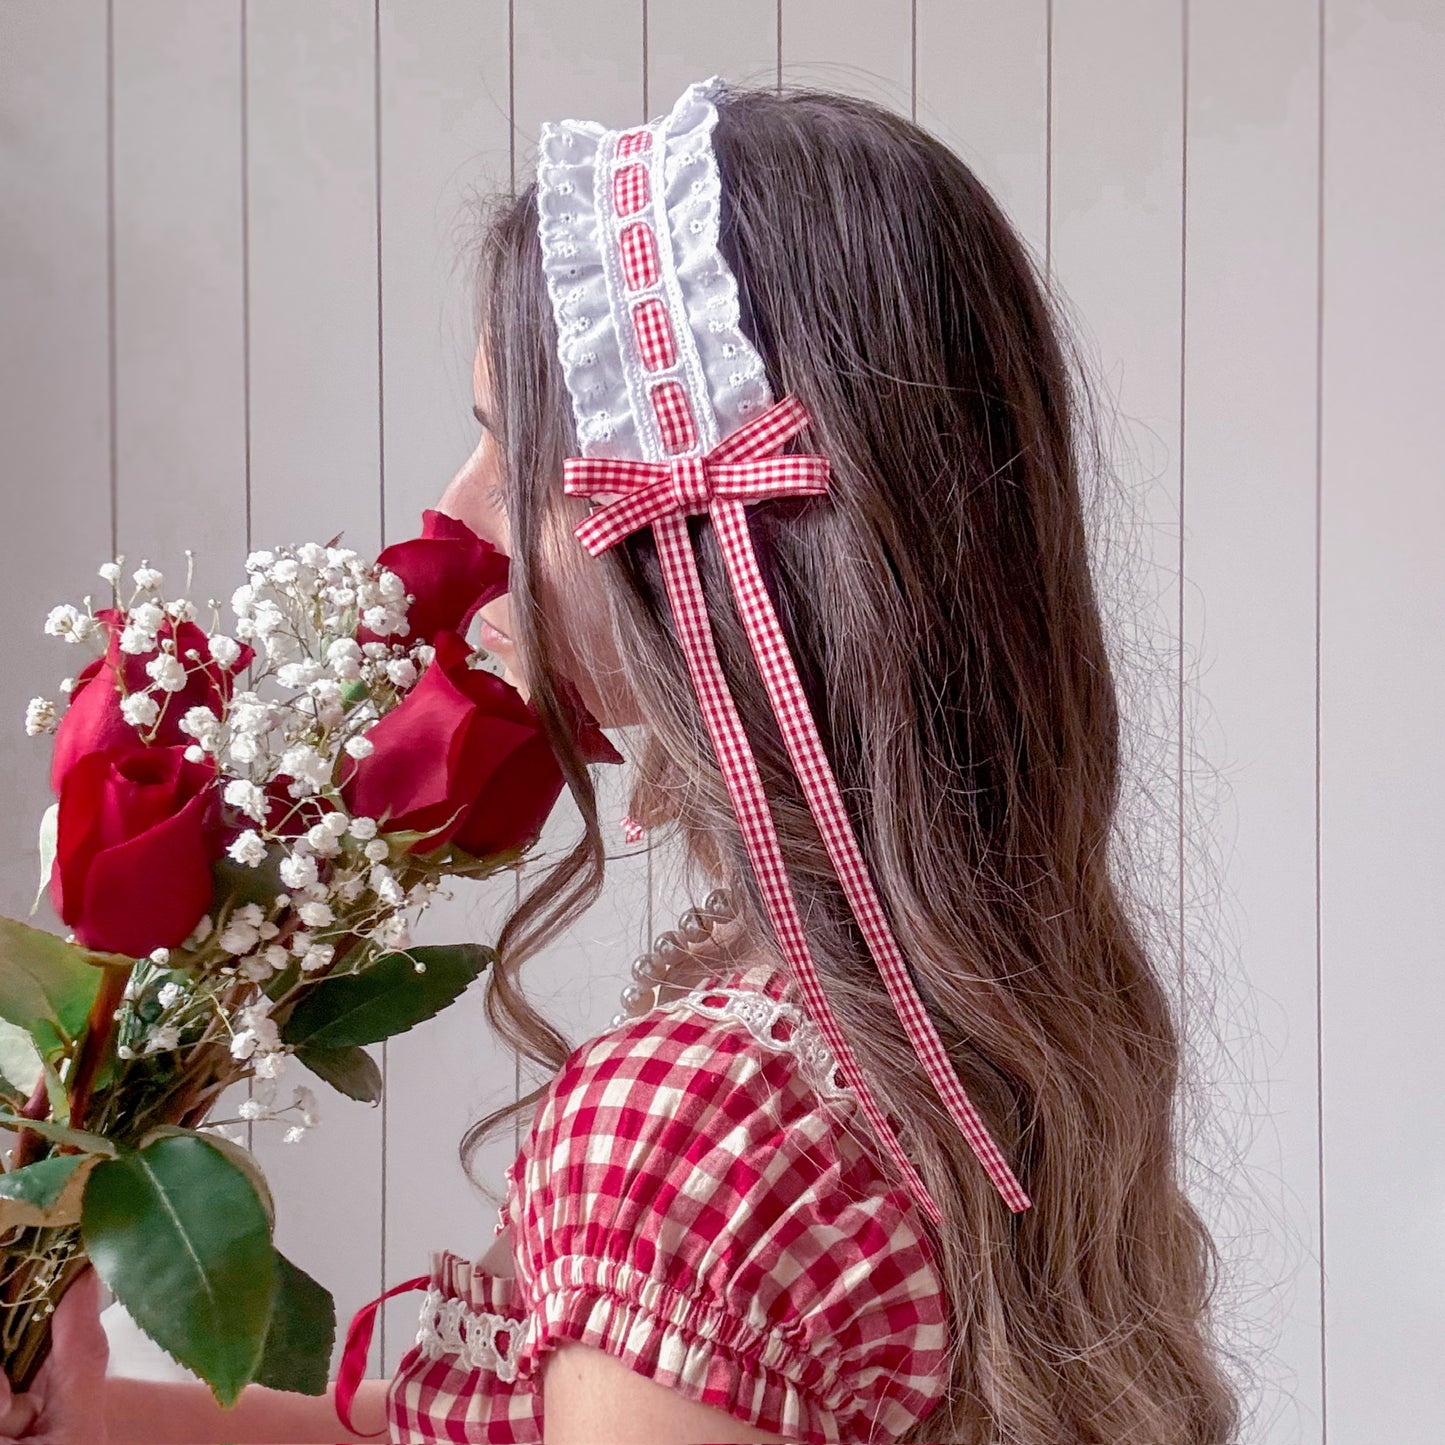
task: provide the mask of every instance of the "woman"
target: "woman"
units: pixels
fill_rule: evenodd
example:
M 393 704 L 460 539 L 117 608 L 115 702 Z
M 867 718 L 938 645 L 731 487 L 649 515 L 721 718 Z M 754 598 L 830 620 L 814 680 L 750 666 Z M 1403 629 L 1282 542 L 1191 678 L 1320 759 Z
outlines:
M 558 1072 L 544 1089 L 473 1127 L 464 1151 L 521 1108 L 538 1104 L 486 1257 L 434 1256 L 420 1334 L 392 1380 L 361 1384 L 353 1438 L 584 1441 L 920 1440 L 1021 1445 L 1221 1445 L 1236 1438 L 1239 1402 L 1216 1357 L 1208 1315 L 1213 1244 L 1181 1187 L 1173 1114 L 1182 1053 L 1176 1022 L 1106 858 L 1119 790 L 1120 721 L 1081 516 L 1081 409 L 1058 326 L 1025 248 L 966 165 L 914 125 L 859 99 L 732 89 L 691 86 L 666 118 L 621 134 L 573 121 L 544 131 L 539 182 L 498 212 L 485 237 L 475 391 L 482 438 L 442 503 L 512 557 L 510 597 L 487 608 L 485 640 L 529 693 L 558 748 L 586 833 L 507 920 L 487 1011 L 508 1039 Z M 571 678 L 603 725 L 637 725 L 642 740 L 629 823 L 677 830 L 710 901 L 656 995 L 571 1054 L 524 998 L 520 965 L 598 896 L 606 853 L 590 775 L 560 726 L 556 687 Z M 110 1383 L 107 1417 L 114 1440 L 339 1440 L 333 1405 L 252 1388 L 224 1415 L 196 1388 Z M 67 1372 L 95 1368 L 68 1325 L 35 1392 L 65 1398 Z M 12 1403 L 11 1438 L 48 1439 L 25 1400 Z M 715 502 L 727 480 L 759 489 L 747 511 Z M 751 452 L 682 465 L 748 435 Z M 827 764 L 801 767 L 811 726 Z

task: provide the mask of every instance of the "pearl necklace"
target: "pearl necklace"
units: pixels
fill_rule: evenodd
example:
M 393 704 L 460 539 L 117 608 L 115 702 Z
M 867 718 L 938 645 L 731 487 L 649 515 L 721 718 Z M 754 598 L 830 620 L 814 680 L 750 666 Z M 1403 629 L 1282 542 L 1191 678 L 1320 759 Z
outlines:
M 623 988 L 620 998 L 623 1008 L 611 1021 L 610 1028 L 617 1028 L 630 1018 L 648 1012 L 660 998 L 661 987 L 685 959 L 692 957 L 692 946 L 707 942 L 717 927 L 737 916 L 733 901 L 727 890 L 719 888 L 709 894 L 701 908 L 689 907 L 679 918 L 676 928 L 665 931 L 654 940 L 651 950 L 637 957 L 630 968 L 634 982 Z

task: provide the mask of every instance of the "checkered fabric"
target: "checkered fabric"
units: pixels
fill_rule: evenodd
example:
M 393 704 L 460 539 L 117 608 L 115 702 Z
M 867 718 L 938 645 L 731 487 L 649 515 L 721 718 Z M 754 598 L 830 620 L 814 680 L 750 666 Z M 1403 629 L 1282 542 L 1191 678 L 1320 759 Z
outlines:
M 640 164 L 632 164 L 614 173 L 613 204 L 617 214 L 623 216 L 634 214 L 647 205 L 650 198 L 649 176 L 646 167 Z
M 447 1251 L 433 1256 L 418 1342 L 401 1359 L 386 1400 L 390 1441 L 541 1441 L 540 1373 L 548 1351 L 571 1339 L 600 1348 L 665 1387 L 793 1442 L 889 1442 L 936 1408 L 947 1390 L 947 1310 L 932 1231 L 916 1202 L 880 1170 L 872 1137 L 858 1125 L 854 1099 L 822 1099 L 784 1041 L 765 1040 L 736 1018 L 706 1012 L 673 1000 L 580 1046 L 551 1083 L 513 1167 L 496 1233 L 511 1230 L 516 1276 L 502 1279 Z M 712 985 L 802 1003 L 783 969 L 754 967 L 725 974 Z
M 632 311 L 634 327 L 643 364 L 651 371 L 667 369 L 676 363 L 676 352 L 667 310 L 657 298 L 650 298 L 637 304 Z
M 696 423 L 687 391 L 676 380 L 668 380 L 659 383 L 650 389 L 651 402 L 659 431 L 666 449 L 670 453 L 680 453 L 695 447 L 698 440 Z
M 629 290 L 645 289 L 658 283 L 659 274 L 656 244 L 651 226 L 643 222 L 637 222 L 623 228 L 619 235 L 619 249 L 622 261 L 624 281 Z
M 737 607 L 793 765 L 848 902 L 906 1033 L 937 1092 L 1007 1206 L 1018 1213 L 1032 1204 L 971 1102 L 910 975 L 872 880 L 752 549 L 745 505 L 783 495 L 827 492 L 830 468 L 825 456 L 781 451 L 809 422 L 801 401 L 787 396 L 722 432 L 708 373 L 683 289 L 694 277 L 727 275 L 714 230 L 681 199 L 689 234 L 713 236 L 712 250 L 689 255 L 686 269 L 675 266 L 676 238 L 669 215 L 666 145 L 640 146 L 640 131 L 608 132 L 596 141 L 597 214 L 588 225 L 587 246 L 601 252 L 606 306 L 587 320 L 612 324 L 627 375 L 628 397 L 644 457 L 617 456 L 615 446 L 565 459 L 565 491 L 606 502 L 573 529 L 593 556 L 651 524 L 669 602 L 695 691 L 779 945 L 882 1144 L 935 1226 L 942 1214 L 878 1103 L 829 1006 L 810 952 L 755 759 L 718 660 L 686 520 L 688 513 L 707 513 L 720 544 Z M 657 283 L 632 296 L 644 227 L 659 261 Z M 709 334 L 737 326 L 736 294 L 728 310 L 705 321 Z M 592 393 L 567 373 L 575 407 L 586 416 Z M 722 353 L 736 357 L 751 348 L 739 332 Z M 686 154 L 693 165 L 708 157 L 706 148 L 691 142 Z M 701 311 L 729 306 L 727 294 L 712 294 Z M 688 194 L 708 195 L 708 180 L 695 179 Z M 738 404 L 753 411 L 758 395 Z
M 743 502 L 777 495 L 824 491 L 829 477 L 826 459 L 812 454 L 775 454 L 808 423 L 807 412 L 795 397 L 786 397 L 724 439 L 703 458 L 681 457 L 668 462 L 610 458 L 569 458 L 564 461 L 564 490 L 571 495 L 623 494 L 592 513 L 573 531 L 594 556 L 642 525 L 652 524 L 671 607 L 699 702 L 784 955 L 795 965 L 810 1004 L 860 1095 L 866 1113 L 936 1225 L 942 1216 L 871 1093 L 822 991 L 780 852 L 761 777 L 718 659 L 684 516 L 706 509 L 718 533 L 739 610 L 789 752 L 846 894 L 912 1041 L 959 1126 L 1010 1208 L 1019 1211 L 1030 1204 L 956 1076 L 936 1030 L 915 992 L 868 873 L 752 548 Z
M 652 135 L 647 129 L 624 133 L 619 139 L 616 152 L 620 156 L 626 156 L 644 152 L 651 148 L 652 142 Z

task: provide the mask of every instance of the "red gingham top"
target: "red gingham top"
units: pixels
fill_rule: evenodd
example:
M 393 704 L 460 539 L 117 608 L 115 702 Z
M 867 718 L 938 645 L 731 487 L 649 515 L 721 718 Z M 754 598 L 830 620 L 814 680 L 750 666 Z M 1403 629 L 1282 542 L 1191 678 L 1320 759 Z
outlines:
M 947 1313 L 929 1221 L 907 1191 L 884 1178 L 866 1122 L 801 1005 L 783 970 L 757 964 L 734 969 L 579 1046 L 550 1085 L 514 1165 L 495 1234 L 511 1230 L 515 1277 L 502 1277 L 445 1250 L 433 1255 L 418 1339 L 402 1357 L 386 1398 L 390 1441 L 541 1442 L 539 1373 L 546 1350 L 570 1339 L 599 1347 L 660 1384 L 792 1442 L 891 1442 L 931 1412 L 946 1392 Z

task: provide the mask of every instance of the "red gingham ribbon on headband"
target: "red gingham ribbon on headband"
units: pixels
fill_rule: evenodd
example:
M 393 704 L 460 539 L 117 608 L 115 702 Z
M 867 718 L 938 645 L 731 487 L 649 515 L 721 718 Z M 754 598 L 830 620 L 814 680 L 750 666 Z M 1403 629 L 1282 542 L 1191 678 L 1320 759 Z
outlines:
M 828 458 L 810 454 L 779 454 L 779 448 L 808 424 L 808 414 L 798 398 L 788 395 L 727 436 L 708 453 L 653 461 L 575 456 L 564 460 L 564 491 L 573 495 L 621 494 L 593 512 L 573 530 L 594 557 L 642 526 L 651 523 L 671 606 L 698 698 L 780 946 L 795 971 L 806 1000 L 875 1131 L 935 1226 L 942 1226 L 942 1215 L 868 1086 L 821 987 L 795 902 L 757 765 L 719 663 L 686 520 L 690 512 L 708 512 L 717 534 L 740 613 L 786 745 L 830 857 L 905 1030 L 937 1091 L 1010 1210 L 1020 1212 L 1031 1204 L 971 1103 L 911 979 L 878 899 L 757 563 L 744 509 L 747 503 L 784 495 L 819 494 L 828 490 Z
M 710 511 L 718 501 L 746 502 L 780 495 L 821 494 L 828 488 L 828 459 L 812 455 L 774 455 L 781 444 L 807 424 L 806 412 L 796 398 L 786 398 L 728 436 L 705 456 L 681 456 L 658 462 L 603 458 L 568 458 L 564 464 L 564 491 L 575 496 L 617 491 L 624 495 L 594 512 L 573 530 L 592 555 L 597 555 L 639 528 L 671 514 Z

